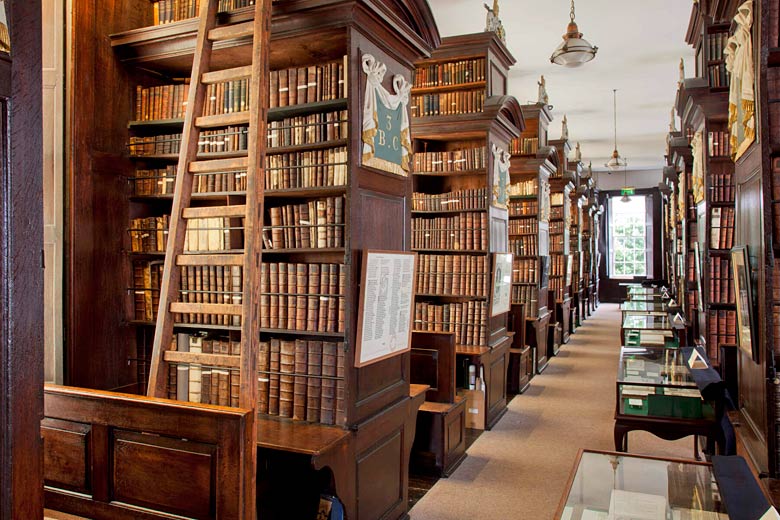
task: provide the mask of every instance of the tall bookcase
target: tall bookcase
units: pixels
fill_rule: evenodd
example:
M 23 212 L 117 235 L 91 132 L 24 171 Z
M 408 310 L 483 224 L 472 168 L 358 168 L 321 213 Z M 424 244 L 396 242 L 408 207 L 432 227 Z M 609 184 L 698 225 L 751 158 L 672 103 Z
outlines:
M 549 359 L 547 350 L 549 327 L 552 314 L 548 307 L 549 261 L 550 177 L 556 173 L 558 166 L 558 156 L 555 150 L 548 146 L 547 131 L 552 118 L 547 104 L 522 105 L 522 111 L 526 126 L 519 138 L 515 139 L 511 144 L 510 193 L 510 220 L 520 233 L 510 237 L 510 249 L 514 254 L 514 265 L 512 296 L 513 303 L 524 304 L 526 325 L 526 339 L 532 348 L 535 373 L 539 373 L 546 368 Z
M 410 396 L 408 353 L 357 368 L 355 354 L 361 267 L 365 249 L 410 251 L 411 177 L 404 162 L 394 171 L 366 160 L 362 125 L 367 73 L 372 64 L 387 66 L 381 85 L 392 93 L 401 76 L 411 84 L 415 61 L 428 56 L 440 41 L 432 14 L 425 1 L 401 0 L 382 3 L 290 0 L 273 6 L 269 125 L 263 223 L 266 230 L 261 277 L 261 322 L 255 325 L 263 346 L 259 363 L 258 481 L 260 516 L 271 518 L 307 513 L 321 490 L 337 493 L 351 518 L 398 518 L 406 514 L 407 463 L 415 426 Z M 70 193 L 69 320 L 69 383 L 94 388 L 131 388 L 142 392 L 153 328 L 154 286 L 171 200 L 169 187 L 181 125 L 181 93 L 191 70 L 198 19 L 190 18 L 155 26 L 154 5 L 147 0 L 123 0 L 74 10 L 72 129 Z M 246 93 L 238 83 L 211 91 L 212 113 L 225 113 L 225 125 L 202 135 L 202 157 L 232 159 L 246 153 L 242 127 L 228 123 Z M 218 349 L 229 356 L 238 331 L 232 321 L 207 322 L 191 315 L 176 326 L 178 346 Z M 241 168 L 230 167 L 216 175 L 199 176 L 196 199 L 201 206 L 242 204 Z M 181 291 L 201 303 L 212 297 L 234 297 L 234 272 L 189 272 Z M 240 248 L 241 222 L 206 222 L 190 237 L 195 248 Z M 234 38 L 218 44 L 216 68 L 248 64 L 251 38 L 237 30 Z M 209 366 L 189 366 L 189 382 L 199 371 L 201 386 L 172 384 L 170 396 L 206 403 L 203 377 Z M 236 0 L 220 18 L 234 22 L 251 21 L 254 8 Z M 229 380 L 218 376 L 217 404 L 230 404 Z M 324 480 L 316 470 L 329 466 L 333 476 Z M 341 449 L 338 463 L 327 453 Z M 215 394 L 212 369 L 209 402 Z M 112 49 L 95 47 L 110 39 Z M 171 383 L 183 373 L 171 371 Z M 110 273 L 95 266 L 112 266 Z M 108 107 L 94 114 L 94 106 Z
M 468 371 L 471 365 L 485 385 L 485 425 L 489 429 L 506 410 L 506 377 L 511 336 L 508 332 L 506 311 L 491 316 L 494 297 L 491 290 L 494 253 L 510 252 L 508 240 L 509 222 L 506 195 L 508 173 L 504 165 L 510 142 L 524 127 L 520 106 L 514 98 L 506 95 L 509 67 L 516 62 L 495 33 L 485 32 L 445 38 L 429 59 L 418 62 L 412 97 L 412 134 L 414 142 L 414 191 L 411 211 L 412 229 L 412 249 L 418 252 L 420 269 L 415 306 L 415 330 L 454 332 L 456 344 L 458 388 L 469 388 Z
M 575 162 L 573 171 L 575 188 L 570 192 L 570 210 L 571 220 L 569 230 L 570 242 L 571 268 L 570 289 L 571 299 L 571 310 L 572 314 L 570 332 L 574 333 L 577 327 L 581 325 L 584 319 L 584 315 L 581 311 L 584 294 L 582 274 L 583 264 L 583 255 L 582 251 L 583 243 L 582 232 L 584 193 L 587 188 L 587 179 L 583 179 L 583 166 L 581 162 Z
M 554 325 L 551 332 L 560 336 L 555 336 L 551 346 L 553 354 L 557 354 L 561 344 L 568 342 L 570 336 L 571 318 L 571 276 L 569 267 L 571 231 L 571 197 L 575 184 L 575 173 L 570 170 L 569 159 L 572 148 L 568 138 L 549 141 L 550 146 L 555 147 L 558 157 L 558 169 L 550 180 L 551 205 L 550 226 L 550 289 L 549 294 L 550 308 L 554 308 Z
M 697 340 L 700 336 L 700 314 L 698 293 L 699 289 L 697 279 L 693 244 L 697 241 L 698 232 L 696 208 L 694 203 L 692 187 L 692 154 L 688 132 L 684 131 L 672 136 L 669 142 L 669 152 L 671 163 L 678 173 L 677 192 L 677 212 L 679 223 L 678 231 L 679 239 L 677 257 L 679 280 L 678 298 L 692 329 L 691 336 Z

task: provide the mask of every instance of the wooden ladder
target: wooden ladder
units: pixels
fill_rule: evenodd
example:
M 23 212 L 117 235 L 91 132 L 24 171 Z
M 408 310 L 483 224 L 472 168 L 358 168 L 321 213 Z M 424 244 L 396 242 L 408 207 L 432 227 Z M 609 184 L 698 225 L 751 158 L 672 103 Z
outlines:
M 199 24 L 177 170 L 153 348 L 147 395 L 153 397 L 168 397 L 169 370 L 175 365 L 198 365 L 239 372 L 238 407 L 255 411 L 257 396 L 257 363 L 259 336 L 256 329 L 259 319 L 259 298 L 263 213 L 263 180 L 266 140 L 268 57 L 272 0 L 256 0 L 254 21 L 218 26 L 217 17 L 219 0 L 201 0 Z M 177 315 L 209 315 L 240 317 L 240 356 L 172 350 Z M 221 266 L 233 270 L 240 266 L 242 273 L 240 303 L 192 303 L 182 299 L 181 270 L 193 266 L 208 268 Z M 243 219 L 243 248 L 220 251 L 185 251 L 185 244 L 188 225 L 194 219 Z M 193 184 L 199 175 L 237 171 L 246 172 L 246 204 L 236 205 L 191 207 Z M 212 160 L 198 160 L 200 132 L 207 129 L 248 124 L 248 152 L 246 156 Z M 249 109 L 220 115 L 203 115 L 209 85 L 248 78 Z M 253 37 L 250 64 L 219 70 L 211 70 L 213 45 L 221 41 Z

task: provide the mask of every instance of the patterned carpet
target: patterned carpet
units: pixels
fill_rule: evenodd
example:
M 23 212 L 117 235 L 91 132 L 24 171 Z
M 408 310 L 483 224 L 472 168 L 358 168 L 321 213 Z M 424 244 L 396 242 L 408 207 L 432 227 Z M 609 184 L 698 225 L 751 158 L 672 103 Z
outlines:
M 579 448 L 614 450 L 613 435 L 617 364 L 619 352 L 620 313 L 617 305 L 602 304 L 594 315 L 584 322 L 543 374 L 534 378 L 528 391 L 512 400 L 507 413 L 493 429 L 482 434 L 468 451 L 468 457 L 450 478 L 440 480 L 419 500 L 410 513 L 412 520 L 451 520 L 504 519 L 545 520 L 553 517 Z M 629 436 L 629 452 L 685 458 L 693 458 L 693 437 L 670 443 L 643 432 L 632 432 Z

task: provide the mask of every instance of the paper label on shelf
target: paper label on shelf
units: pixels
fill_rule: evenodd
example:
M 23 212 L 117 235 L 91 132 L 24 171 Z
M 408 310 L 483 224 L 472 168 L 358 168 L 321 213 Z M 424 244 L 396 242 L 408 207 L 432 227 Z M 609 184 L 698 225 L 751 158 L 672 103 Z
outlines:
M 469 408 L 468 411 L 468 413 L 473 414 L 479 414 L 479 409 L 477 408 Z
M 644 401 L 640 399 L 634 399 L 632 398 L 628 400 L 628 404 L 631 406 L 639 407 L 643 406 Z

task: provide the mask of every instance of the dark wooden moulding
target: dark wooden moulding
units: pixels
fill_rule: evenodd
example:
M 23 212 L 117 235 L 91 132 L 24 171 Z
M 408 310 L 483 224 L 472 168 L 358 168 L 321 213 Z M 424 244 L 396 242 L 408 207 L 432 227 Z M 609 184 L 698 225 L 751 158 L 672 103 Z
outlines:
M 365 249 L 410 250 L 408 209 L 412 180 L 361 166 L 361 115 L 365 75 L 360 64 L 362 55 L 369 52 L 388 67 L 384 85 L 392 91 L 392 75 L 401 74 L 411 80 L 414 62 L 429 55 L 440 41 L 434 20 L 426 1 L 402 0 L 380 3 L 358 0 L 293 0 L 273 5 L 270 69 L 309 65 L 349 55 L 347 110 L 350 114 L 349 181 L 346 189 L 348 246 L 340 257 L 331 253 L 296 253 L 297 261 L 342 262 L 348 266 L 346 306 L 346 421 L 335 427 L 258 417 L 257 510 L 262 518 L 287 518 L 309 514 L 316 506 L 320 491 L 330 491 L 343 501 L 348 518 L 403 518 L 407 510 L 408 463 L 422 392 L 409 387 L 409 353 L 358 369 L 353 367 L 361 252 Z M 194 50 L 197 20 L 189 20 L 151 28 L 151 8 L 147 0 L 101 1 L 74 5 L 69 107 L 71 142 L 68 152 L 66 274 L 67 360 L 66 383 L 97 389 L 140 390 L 144 385 L 133 362 L 139 358 L 149 329 L 129 321 L 131 301 L 126 296 L 131 278 L 126 229 L 130 219 L 145 214 L 128 203 L 133 166 L 126 151 L 127 123 L 132 119 L 135 84 L 158 84 L 188 75 Z M 244 65 L 251 39 L 241 38 L 215 46 L 223 51 L 212 65 L 216 68 Z M 226 21 L 251 20 L 252 7 L 223 15 Z M 188 438 L 188 426 L 180 424 L 179 436 Z

